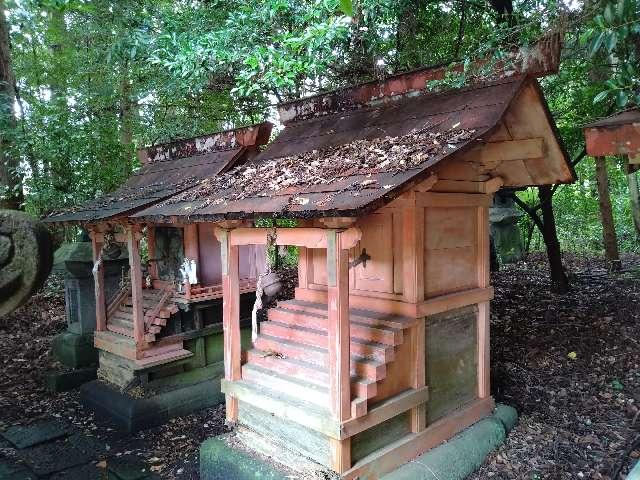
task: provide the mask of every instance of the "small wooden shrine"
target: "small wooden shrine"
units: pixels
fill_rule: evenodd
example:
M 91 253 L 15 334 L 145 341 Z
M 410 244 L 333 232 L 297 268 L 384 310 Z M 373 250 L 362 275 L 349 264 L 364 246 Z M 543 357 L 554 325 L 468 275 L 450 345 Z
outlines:
M 142 167 L 118 190 L 88 203 L 77 209 L 48 217 L 48 222 L 82 224 L 90 233 L 93 247 L 96 308 L 95 346 L 101 351 L 101 371 L 105 371 L 110 363 L 102 353 L 106 352 L 126 360 L 130 371 L 141 370 L 191 357 L 194 353 L 184 348 L 184 339 L 193 337 L 190 333 L 221 322 L 222 273 L 219 242 L 215 238 L 212 224 L 183 224 L 177 221 L 137 223 L 129 221 L 132 214 L 175 195 L 206 179 L 216 176 L 255 157 L 270 137 L 271 123 L 263 124 L 221 132 L 141 149 L 138 154 Z M 254 293 L 257 275 L 264 269 L 264 248 L 249 247 L 244 252 L 239 268 L 239 293 Z M 115 253 L 117 257 L 122 247 L 128 250 L 130 269 L 123 276 L 120 289 L 106 299 L 104 284 L 104 262 Z M 132 378 L 107 374 L 110 381 L 124 387 Z M 141 245 L 145 246 L 147 261 L 142 260 Z M 118 364 L 116 370 L 122 370 L 122 364 Z
M 584 127 L 587 154 L 596 157 L 612 155 L 624 155 L 628 156 L 630 168 L 637 170 L 640 163 L 640 109 L 633 108 L 596 121 Z
M 226 416 L 250 439 L 248 446 L 271 444 L 272 451 L 289 450 L 349 478 L 376 478 L 444 441 L 493 411 L 489 376 L 489 302 L 494 294 L 489 282 L 488 209 L 496 189 L 573 181 L 574 176 L 536 79 L 516 74 L 458 90 L 430 93 L 424 87 L 438 73 L 428 69 L 280 105 L 278 110 L 285 129 L 255 160 L 132 216 L 133 221 L 211 224 L 221 245 L 223 279 Z M 293 299 L 271 308 L 251 347 L 242 352 L 239 325 L 241 248 L 271 244 L 299 247 L 298 285 Z M 297 227 L 272 229 L 252 228 L 251 220 L 263 217 L 298 219 Z

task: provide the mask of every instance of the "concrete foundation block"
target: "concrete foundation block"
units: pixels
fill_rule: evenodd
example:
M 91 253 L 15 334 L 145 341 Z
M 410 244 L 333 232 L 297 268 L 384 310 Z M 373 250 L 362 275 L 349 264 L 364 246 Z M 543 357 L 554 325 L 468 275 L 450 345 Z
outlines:
M 68 367 L 76 369 L 97 364 L 98 358 L 97 350 L 93 345 L 92 337 L 75 334 L 67 331 L 60 334 L 54 337 L 52 345 L 53 355 L 59 362 Z
M 130 433 L 163 424 L 171 418 L 189 414 L 202 409 L 214 406 L 224 401 L 224 396 L 220 391 L 220 378 L 207 379 L 198 383 L 189 384 L 154 394 L 148 394 L 143 398 L 137 398 L 130 395 L 101 381 L 93 381 L 83 385 L 80 391 L 80 399 L 84 406 L 111 421 L 121 430 Z
M 508 433 L 515 427 L 518 421 L 518 412 L 514 407 L 507 405 L 501 404 L 497 404 L 494 414 L 503 424 L 506 431 Z
M 225 442 L 223 438 L 211 438 L 202 443 L 200 449 L 200 480 L 286 480 L 286 476 L 269 465 L 250 456 L 245 453 L 231 447 Z
M 96 367 L 86 367 L 83 368 L 60 372 L 53 371 L 46 374 L 46 382 L 48 391 L 56 393 L 72 390 L 79 387 L 83 384 L 96 379 L 97 373 Z
M 507 433 L 517 422 L 517 412 L 511 406 L 499 405 L 491 416 L 485 418 L 456 435 L 448 441 L 381 477 L 376 471 L 360 480 L 371 480 L 380 478 L 382 480 L 464 480 L 480 467 L 489 453 L 497 448 L 505 441 Z M 229 479 L 233 480 L 258 479 L 274 479 L 287 478 L 285 473 L 277 471 L 273 467 L 230 446 L 223 436 L 207 440 L 200 447 L 200 479 L 205 480 Z M 283 458 L 281 452 L 277 451 L 266 452 L 256 444 L 254 433 L 245 438 L 241 428 L 238 435 L 245 444 L 279 460 Z M 300 458 L 289 460 L 285 464 L 298 471 L 323 471 L 319 463 L 315 469 L 304 465 L 308 460 Z M 328 473 L 326 478 L 334 478 Z
M 414 460 L 383 476 L 381 480 L 462 480 L 470 475 L 480 467 L 489 453 L 499 447 L 505 440 L 507 432 L 517 423 L 517 412 L 511 407 L 501 405 L 495 410 L 493 415 L 480 421 L 461 432 L 448 441 L 418 457 Z M 508 430 L 505 425 L 511 425 Z

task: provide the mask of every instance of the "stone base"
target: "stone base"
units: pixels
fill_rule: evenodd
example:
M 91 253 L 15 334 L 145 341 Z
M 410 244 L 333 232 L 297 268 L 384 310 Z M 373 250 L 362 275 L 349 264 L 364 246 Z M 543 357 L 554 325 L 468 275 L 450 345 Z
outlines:
M 196 369 L 181 375 L 177 375 L 170 382 L 168 378 L 163 379 L 166 383 L 155 392 L 148 390 L 140 390 L 141 397 L 134 396 L 99 380 L 93 381 L 82 386 L 80 392 L 80 399 L 84 406 L 115 423 L 118 428 L 130 433 L 162 424 L 171 418 L 192 413 L 196 411 L 216 405 L 224 401 L 224 396 L 220 391 L 220 379 L 222 375 L 222 367 L 216 366 Z
M 375 477 L 384 480 L 463 480 L 480 467 L 489 453 L 499 447 L 505 440 L 507 434 L 517 423 L 518 413 L 510 406 L 498 405 L 493 414 L 477 422 L 445 442 L 385 475 Z M 275 469 L 270 465 L 231 446 L 221 438 L 213 438 L 202 443 L 200 449 L 200 478 L 204 480 L 220 480 L 230 478 L 237 480 L 246 480 L 258 478 L 271 479 L 287 478 L 290 473 L 286 472 L 284 467 Z M 320 471 L 327 478 L 340 478 L 337 474 L 325 472 L 323 466 L 310 467 L 311 460 L 302 458 L 298 460 L 282 451 L 265 448 L 251 436 L 250 447 L 265 457 L 269 457 L 275 462 L 286 461 L 287 467 L 292 468 L 304 475 L 308 474 L 312 477 Z M 243 440 L 242 431 L 235 439 Z
M 79 369 L 74 369 L 67 371 L 54 371 L 46 373 L 46 380 L 47 390 L 54 393 L 62 392 L 72 390 L 79 387 L 83 384 L 96 379 L 97 377 L 97 371 L 96 367 L 87 367 Z
M 237 449 L 230 446 L 227 442 L 227 438 L 222 437 L 209 439 L 202 443 L 200 449 L 200 480 L 284 480 L 287 476 L 266 463 Z
M 54 337 L 52 347 L 54 358 L 67 367 L 76 369 L 89 366 L 96 365 L 98 360 L 98 355 L 97 350 L 93 345 L 93 340 L 92 336 L 85 336 L 72 333 L 67 331 L 60 334 Z
M 412 461 L 381 477 L 381 480 L 462 480 L 466 478 L 479 468 L 490 453 L 504 443 L 507 434 L 517 422 L 517 412 L 511 407 L 503 405 L 498 405 L 492 416 L 487 417 L 461 432 L 445 443 L 421 455 Z

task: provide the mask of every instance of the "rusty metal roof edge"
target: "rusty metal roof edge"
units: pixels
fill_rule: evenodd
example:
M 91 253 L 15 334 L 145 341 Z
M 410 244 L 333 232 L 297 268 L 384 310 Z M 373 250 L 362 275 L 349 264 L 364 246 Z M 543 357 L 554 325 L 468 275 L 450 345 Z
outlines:
M 478 82 L 458 88 L 450 88 L 445 90 L 435 91 L 428 91 L 424 89 L 411 90 L 364 103 L 354 105 L 349 108 L 341 109 L 337 108 L 324 111 L 315 116 L 310 116 L 298 114 L 290 119 L 284 121 L 281 117 L 281 122 L 286 126 L 292 124 L 303 124 L 314 120 L 319 117 L 364 110 L 374 110 L 390 104 L 409 100 L 416 97 L 427 98 L 434 98 L 449 96 L 513 82 L 514 82 L 529 75 L 522 73 L 513 73 L 515 74 L 500 77 L 495 79 Z M 297 102 L 301 105 L 324 97 L 328 97 L 337 93 L 353 89 L 355 87 L 350 87 L 344 89 L 332 91 L 288 102 L 291 106 Z
M 43 222 L 53 224 L 60 223 L 83 224 L 96 223 L 109 221 L 115 217 L 126 217 L 131 220 L 131 216 L 147 209 L 174 196 L 196 187 L 195 185 L 173 191 L 167 195 L 152 199 L 150 202 L 140 206 L 128 209 L 106 216 L 97 216 L 87 219 L 74 219 L 72 214 L 76 212 L 71 212 L 67 216 L 64 212 L 57 215 L 66 218 L 62 220 L 56 220 L 55 214 L 42 218 Z M 247 152 L 247 147 L 239 147 L 237 153 L 222 166 L 215 175 L 217 175 L 224 171 L 227 167 L 232 167 L 243 154 Z M 77 212 L 99 211 L 99 209 L 94 210 L 80 210 Z M 91 201 L 98 201 L 100 197 Z
M 603 128 L 616 127 L 629 124 L 630 123 L 634 123 L 633 121 L 621 120 L 616 120 L 616 116 L 617 117 L 621 116 L 626 113 L 634 112 L 638 113 L 638 121 L 640 121 L 640 107 L 632 107 L 617 112 L 613 114 L 600 118 L 599 119 L 584 125 L 581 127 L 583 130 L 593 128 Z
M 244 126 L 222 130 L 217 131 L 195 136 L 182 138 L 177 138 L 171 141 L 167 142 L 144 146 L 137 150 L 144 150 L 149 148 L 158 147 L 163 147 L 170 146 L 176 143 L 190 141 L 204 138 L 213 135 L 222 134 L 226 134 L 234 132 L 238 132 L 246 129 L 259 127 L 268 125 L 273 126 L 272 122 L 266 121 L 261 122 Z M 227 149 L 234 149 L 231 147 Z

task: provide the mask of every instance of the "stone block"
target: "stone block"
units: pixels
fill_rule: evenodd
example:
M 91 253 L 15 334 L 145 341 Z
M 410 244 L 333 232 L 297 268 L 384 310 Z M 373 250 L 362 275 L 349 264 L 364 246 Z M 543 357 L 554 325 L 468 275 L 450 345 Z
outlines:
M 46 373 L 46 378 L 47 390 L 54 393 L 68 391 L 77 388 L 83 384 L 96 379 L 97 377 L 97 371 L 96 367 L 84 367 L 86 368 L 75 369 L 59 372 L 54 371 Z
M 66 331 L 54 337 L 52 347 L 54 357 L 64 365 L 70 368 L 80 368 L 97 364 L 98 356 L 97 350 L 93 345 L 93 341 L 92 336 L 84 336 Z
M 30 447 L 66 436 L 70 433 L 68 426 L 58 421 L 47 422 L 25 426 L 12 426 L 0 434 L 18 449 L 22 449 Z
M 200 451 L 200 480 L 283 480 L 287 478 L 284 474 L 276 470 L 271 466 L 245 453 L 230 447 L 222 438 L 213 438 L 207 440 L 201 444 Z

